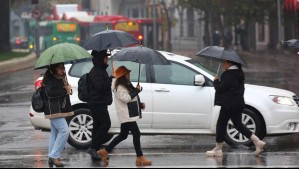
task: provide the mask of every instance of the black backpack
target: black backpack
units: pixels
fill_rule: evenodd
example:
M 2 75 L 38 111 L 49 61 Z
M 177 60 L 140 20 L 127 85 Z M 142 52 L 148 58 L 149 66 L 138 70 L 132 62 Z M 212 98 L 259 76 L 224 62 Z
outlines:
M 82 75 L 79 80 L 78 83 L 78 97 L 81 101 L 86 102 L 88 101 L 88 92 L 89 88 L 88 83 L 88 76 L 89 74 L 87 73 L 83 75 Z
M 44 87 L 40 87 L 36 89 L 33 94 L 32 97 L 31 101 L 33 110 L 40 113 L 43 112 L 44 112 L 44 106 L 45 108 L 44 102 L 43 95 L 44 97 L 43 91 L 44 93 Z

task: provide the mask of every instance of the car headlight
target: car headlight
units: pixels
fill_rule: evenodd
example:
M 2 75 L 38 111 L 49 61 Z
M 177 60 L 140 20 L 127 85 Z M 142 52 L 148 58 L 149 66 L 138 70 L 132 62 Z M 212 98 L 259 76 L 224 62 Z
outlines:
M 291 99 L 287 97 L 281 96 L 270 96 L 271 100 L 276 103 L 279 104 L 285 105 L 292 106 L 294 105 Z

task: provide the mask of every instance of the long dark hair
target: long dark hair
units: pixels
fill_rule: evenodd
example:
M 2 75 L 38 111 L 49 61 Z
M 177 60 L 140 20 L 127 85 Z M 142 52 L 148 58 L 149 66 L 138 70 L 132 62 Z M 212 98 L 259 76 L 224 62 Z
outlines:
M 62 63 L 58 63 L 56 64 L 50 65 L 47 70 L 44 74 L 43 78 L 43 82 L 47 81 L 47 80 L 50 76 L 54 76 L 56 72 L 56 68 L 61 64 L 64 64 Z
M 130 90 L 130 83 L 131 85 L 130 80 L 129 82 L 125 76 L 123 76 L 117 79 L 116 80 L 115 84 L 114 91 L 117 91 L 118 86 L 122 85 L 123 86 L 127 89 Z

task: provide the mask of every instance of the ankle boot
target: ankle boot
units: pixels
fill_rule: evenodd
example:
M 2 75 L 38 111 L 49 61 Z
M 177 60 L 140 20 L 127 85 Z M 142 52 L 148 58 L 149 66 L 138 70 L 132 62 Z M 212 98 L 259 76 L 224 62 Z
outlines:
M 139 166 L 148 166 L 152 164 L 152 161 L 151 161 L 147 159 L 143 156 L 139 157 L 137 157 L 136 160 L 136 165 Z
M 260 140 L 256 135 L 252 134 L 251 138 L 250 138 L 251 140 L 254 144 L 256 148 L 256 150 L 254 154 L 256 155 L 254 156 L 259 156 L 262 152 L 263 150 L 264 152 L 264 148 L 266 144 L 266 143 Z
M 223 143 L 216 143 L 216 146 L 213 150 L 209 151 L 206 152 L 206 156 L 211 157 L 222 157 L 223 155 L 222 149 L 223 147 Z
M 104 161 L 105 165 L 109 165 L 108 155 L 108 151 L 107 153 L 106 149 L 102 149 L 98 151 L 97 152 L 97 153 L 100 157 L 103 163 Z
M 54 164 L 56 167 L 64 167 L 64 164 L 59 160 L 61 159 L 56 159 L 49 157 L 48 162 L 50 168 L 52 168 Z

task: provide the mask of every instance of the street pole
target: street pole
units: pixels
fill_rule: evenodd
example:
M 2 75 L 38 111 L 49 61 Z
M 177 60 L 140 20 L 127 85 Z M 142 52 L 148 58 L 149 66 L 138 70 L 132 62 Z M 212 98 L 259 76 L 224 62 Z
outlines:
M 153 49 L 155 49 L 156 51 L 157 47 L 157 35 L 156 37 L 157 31 L 157 27 L 156 18 L 157 18 L 156 14 L 157 16 L 156 11 L 156 0 L 153 0 L 154 4 L 153 2 Z
M 282 37 L 281 22 L 281 7 L 280 0 L 277 0 L 277 13 L 278 17 L 277 15 L 278 21 L 278 41 L 279 49 L 281 45 L 280 44 L 281 40 L 282 42 Z

